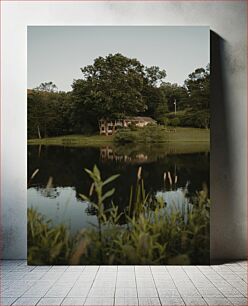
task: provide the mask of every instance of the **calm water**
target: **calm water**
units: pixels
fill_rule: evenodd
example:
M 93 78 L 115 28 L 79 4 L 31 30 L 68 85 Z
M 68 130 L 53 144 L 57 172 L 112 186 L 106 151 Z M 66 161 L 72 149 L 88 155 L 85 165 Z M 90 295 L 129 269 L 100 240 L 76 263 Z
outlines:
M 37 146 L 28 146 L 28 178 L 36 169 L 40 170 L 32 182 L 28 190 L 28 207 L 33 207 L 43 214 L 55 224 L 62 223 L 67 224 L 73 233 L 82 228 L 91 226 L 97 223 L 95 214 L 88 204 L 80 199 L 79 193 L 88 194 L 91 182 L 83 168 L 92 169 L 95 163 L 99 168 L 104 179 L 117 173 L 121 176 L 112 184 L 116 189 L 113 199 L 114 203 L 119 205 L 120 211 L 125 208 L 129 200 L 130 186 L 135 184 L 138 167 L 142 165 L 142 176 L 144 180 L 146 191 L 155 196 L 159 195 L 163 197 L 169 208 L 175 205 L 184 211 L 186 205 L 190 205 L 190 195 L 201 189 L 204 182 L 209 187 L 209 144 L 188 144 L 184 144 L 160 146 L 156 145 L 143 145 L 139 146 L 129 145 L 118 147 L 105 146 L 100 148 L 86 147 Z M 52 178 L 52 187 L 46 188 L 49 178 Z M 167 177 L 169 171 L 173 183 L 171 186 Z M 163 179 L 166 172 L 166 180 Z

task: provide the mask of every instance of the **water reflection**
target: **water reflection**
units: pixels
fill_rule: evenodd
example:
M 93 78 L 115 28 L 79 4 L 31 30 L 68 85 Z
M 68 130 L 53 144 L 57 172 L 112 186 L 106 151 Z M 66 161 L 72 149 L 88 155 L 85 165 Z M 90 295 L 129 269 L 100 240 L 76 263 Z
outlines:
M 126 154 L 118 154 L 118 151 L 114 150 L 114 148 L 112 147 L 107 146 L 105 147 L 101 147 L 100 150 L 100 157 L 102 161 L 108 161 L 125 162 L 125 163 L 129 162 L 138 163 L 136 162 L 142 163 L 148 161 L 148 155 L 142 153 L 138 153 L 133 156 L 130 156 Z
M 202 183 L 209 185 L 209 149 L 207 143 L 191 145 L 187 144 L 177 145 L 136 145 L 132 146 L 128 145 L 119 147 L 107 146 L 98 148 L 86 147 L 70 147 L 48 146 L 28 146 L 28 178 L 36 169 L 40 170 L 33 180 L 28 192 L 28 207 L 35 207 L 48 218 L 52 219 L 54 223 L 67 223 L 73 232 L 96 223 L 96 217 L 91 207 L 80 198 L 79 193 L 88 194 L 91 185 L 91 181 L 83 168 L 92 169 L 94 164 L 98 165 L 104 179 L 116 173 L 120 174 L 119 178 L 108 187 L 115 187 L 116 191 L 112 201 L 119 206 L 119 210 L 123 211 L 128 204 L 130 192 L 130 186 L 136 184 L 137 167 L 142 166 L 142 174 L 147 192 L 154 196 L 160 196 L 167 204 L 165 209 L 172 210 L 175 205 L 184 210 L 190 209 L 190 196 L 202 188 Z M 47 187 L 48 177 L 53 177 L 52 186 Z
M 76 190 L 72 187 L 59 187 L 53 188 L 53 194 L 57 196 L 50 197 L 50 195 L 45 193 L 45 189 L 37 187 L 32 187 L 28 189 L 28 207 L 33 207 L 48 218 L 52 220 L 54 224 L 61 224 L 63 223 L 67 225 L 72 233 L 76 233 L 76 232 L 83 227 L 88 227 L 93 225 L 97 225 L 97 219 L 95 215 L 89 214 L 88 215 L 87 210 L 88 204 L 80 200 L 76 195 Z
M 166 204 L 165 209 L 170 215 L 174 212 L 180 212 L 181 215 L 184 216 L 184 221 L 187 222 L 188 217 L 188 213 L 192 210 L 193 206 L 191 202 L 189 195 L 188 197 L 188 192 L 187 187 L 183 188 L 179 188 L 175 190 L 171 191 L 158 191 L 156 194 L 156 198 L 162 198 L 163 202 Z

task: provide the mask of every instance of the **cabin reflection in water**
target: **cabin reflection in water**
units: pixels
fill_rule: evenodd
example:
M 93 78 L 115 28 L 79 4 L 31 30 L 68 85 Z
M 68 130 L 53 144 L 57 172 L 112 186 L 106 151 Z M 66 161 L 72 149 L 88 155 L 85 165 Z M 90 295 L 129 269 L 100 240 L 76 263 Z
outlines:
M 141 153 L 137 153 L 137 154 L 133 156 L 129 156 L 124 154 L 117 154 L 113 149 L 113 148 L 107 146 L 105 147 L 101 147 L 100 150 L 100 157 L 102 161 L 107 160 L 125 162 L 144 162 L 148 161 L 148 155 Z

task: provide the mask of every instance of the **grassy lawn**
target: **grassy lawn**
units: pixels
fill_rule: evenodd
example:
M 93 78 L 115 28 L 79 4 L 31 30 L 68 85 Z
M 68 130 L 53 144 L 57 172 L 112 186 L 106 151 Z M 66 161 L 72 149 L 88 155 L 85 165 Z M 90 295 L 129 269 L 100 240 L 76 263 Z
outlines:
M 209 129 L 191 128 L 178 127 L 174 129 L 173 127 L 169 128 L 167 129 L 172 131 L 168 132 L 167 138 L 168 137 L 169 142 L 173 141 L 180 142 L 209 142 L 210 140 L 210 131 Z
M 105 145 L 109 144 L 113 142 L 114 137 L 113 135 L 109 136 L 97 135 L 88 136 L 82 135 L 68 135 L 64 136 L 53 137 L 40 139 L 29 139 L 27 144 L 34 145 L 52 145 L 75 146 L 98 146 Z M 181 127 L 175 128 L 169 127 L 166 131 L 166 142 L 210 142 L 210 131 L 206 129 L 190 128 L 185 128 Z M 136 133 L 135 131 L 132 133 Z
M 51 137 L 47 138 L 37 139 L 30 139 L 28 140 L 28 144 L 33 145 L 40 145 L 38 144 L 47 145 L 68 145 L 89 146 L 97 146 L 112 143 L 113 141 L 113 136 L 108 136 L 94 135 L 90 136 L 82 135 L 67 135 L 65 136 Z

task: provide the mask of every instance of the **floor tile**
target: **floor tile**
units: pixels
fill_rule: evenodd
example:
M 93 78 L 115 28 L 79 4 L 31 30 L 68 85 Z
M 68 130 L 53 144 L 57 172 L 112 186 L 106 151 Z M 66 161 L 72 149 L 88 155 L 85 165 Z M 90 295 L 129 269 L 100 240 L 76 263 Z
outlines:
M 228 287 L 222 288 L 218 286 L 219 291 L 226 297 L 243 297 L 242 293 L 236 289 L 229 285 Z
M 87 297 L 88 294 L 90 290 L 90 286 L 88 285 L 83 285 L 81 286 L 73 286 L 73 288 L 69 291 L 67 296 L 70 297 Z
M 117 280 L 116 285 L 116 287 L 128 287 L 126 288 L 130 287 L 128 288 L 132 287 L 131 288 L 136 286 L 136 284 L 135 280 L 127 280 L 123 279 L 121 280 Z
M 138 297 L 158 297 L 158 293 L 155 287 L 148 288 L 144 287 L 139 287 L 137 288 L 138 292 Z
M 198 306 L 207 305 L 207 304 L 204 299 L 200 297 L 201 298 L 197 297 L 183 297 L 183 299 L 186 305 Z
M 118 273 L 123 272 L 134 272 L 135 267 L 133 266 L 118 266 Z
M 63 300 L 63 298 L 42 298 L 37 305 L 42 305 L 46 306 L 50 305 L 49 306 L 53 305 L 57 306 L 61 304 Z
M 204 298 L 208 305 L 213 306 L 218 306 L 216 305 L 221 306 L 232 305 L 230 301 L 226 298 L 222 297 L 224 298 L 210 298 L 206 297 L 208 298 Z
M 209 287 L 199 288 L 199 287 L 197 288 L 201 296 L 205 297 L 216 298 L 222 298 L 223 296 L 223 295 L 220 291 L 215 288 L 210 287 L 209 289 Z
M 160 298 L 161 304 L 163 306 L 181 305 L 185 305 L 184 301 L 180 298 L 176 297 L 178 298 L 174 298 L 164 297 L 162 298 Z
M 48 271 L 51 272 L 63 272 L 69 267 L 67 266 L 55 265 L 57 266 L 52 266 L 50 270 Z
M 73 305 L 83 306 L 85 302 L 86 299 L 84 298 L 65 298 L 62 303 L 61 305 L 66 305 L 70 306 L 68 305 L 73 306 L 71 305 L 75 306 Z
M 71 286 L 55 286 L 57 285 L 54 286 L 50 289 L 48 291 L 45 295 L 45 297 L 50 297 L 54 298 L 59 297 L 65 297 L 71 289 Z
M 3 306 L 12 305 L 12 303 L 14 303 L 17 298 L 3 297 L 1 297 L 0 301 L 0 305 Z
M 32 272 L 48 272 L 51 268 L 53 266 L 35 266 L 35 267 Z
M 246 298 L 228 298 L 229 301 L 234 305 L 245 306 L 243 305 L 247 306 L 248 304 L 248 299 Z
M 155 280 L 155 284 L 157 288 L 161 288 L 164 289 L 162 288 L 171 289 L 176 289 L 176 287 L 173 281 L 161 280 Z
M 109 287 L 105 288 L 92 288 L 89 293 L 88 297 L 93 297 L 91 298 L 97 297 L 101 298 L 103 297 L 107 297 L 109 298 L 114 297 L 115 288 L 113 287 Z
M 163 298 L 164 297 L 168 297 L 172 298 L 176 297 L 180 297 L 180 295 L 177 289 L 173 289 L 161 288 L 157 288 L 159 296 L 159 297 Z
M 130 298 L 120 297 L 116 297 L 115 300 L 115 305 L 121 306 L 126 305 L 124 306 L 128 305 L 132 306 L 133 305 L 138 305 L 138 298 Z
M 139 303 L 139 306 L 150 306 L 148 305 L 155 306 L 160 306 L 161 304 L 159 298 L 148 297 L 144 298 L 139 297 L 138 299 Z
M 95 298 L 87 298 L 84 305 L 92 306 L 96 305 L 94 306 L 106 306 L 104 305 L 109 306 L 114 305 L 114 298 L 99 298 L 93 297 Z
M 116 288 L 115 295 L 115 297 L 121 297 L 130 298 L 137 297 L 137 289 L 135 288 Z
M 36 285 L 32 287 L 22 295 L 25 297 L 43 297 L 47 292 L 50 288 L 52 286 L 48 285 L 45 285 L 46 284 L 42 285 Z
M 118 267 L 116 266 L 100 266 L 99 271 L 100 272 L 117 272 Z
M 14 289 L 10 289 L 12 288 L 5 290 L 1 293 L 2 298 L 3 297 L 15 297 L 17 298 L 23 295 L 26 290 L 20 289 L 22 290 Z
M 27 306 L 36 305 L 40 299 L 41 298 L 22 298 L 22 297 L 18 299 L 14 302 L 13 306 L 14 305 L 22 305 Z
M 178 290 L 178 291 L 183 298 L 186 297 L 201 297 L 201 294 L 194 288 L 190 289 L 184 288 L 186 289 L 181 289 L 177 288 Z
M 136 282 L 138 287 L 142 287 L 142 288 L 146 287 L 148 288 L 155 287 L 155 284 L 152 278 L 150 279 L 140 278 L 136 278 Z
M 85 266 L 69 266 L 66 270 L 66 272 L 82 272 L 85 268 Z

